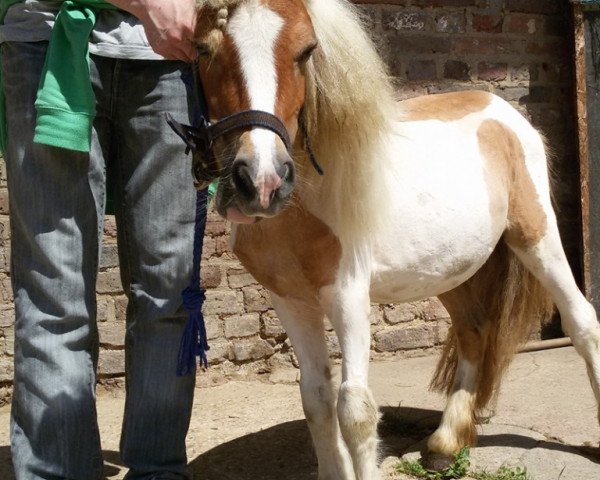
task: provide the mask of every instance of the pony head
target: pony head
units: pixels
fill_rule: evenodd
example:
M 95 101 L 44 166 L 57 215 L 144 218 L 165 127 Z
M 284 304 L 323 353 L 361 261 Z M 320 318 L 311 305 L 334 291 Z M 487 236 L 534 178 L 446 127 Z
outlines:
M 317 45 L 317 41 L 310 17 L 302 0 L 200 0 L 199 5 L 199 18 L 196 40 L 200 52 L 199 73 L 210 118 L 213 123 L 237 113 L 247 111 L 261 111 L 277 117 L 292 145 L 298 135 L 300 117 L 306 94 L 306 64 Z M 259 217 L 275 216 L 285 206 L 293 190 L 296 177 L 294 162 L 282 136 L 267 128 L 248 125 L 226 132 L 211 145 L 214 159 L 220 170 L 220 178 L 216 198 L 217 209 L 222 216 L 236 223 L 252 223 Z M 193 162 L 193 172 L 201 167 L 201 155 L 195 154 Z

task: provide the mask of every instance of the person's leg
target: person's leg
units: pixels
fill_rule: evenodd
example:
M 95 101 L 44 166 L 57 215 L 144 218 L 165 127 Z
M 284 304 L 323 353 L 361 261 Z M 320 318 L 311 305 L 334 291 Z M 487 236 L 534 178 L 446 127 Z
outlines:
M 95 371 L 98 353 L 98 342 L 95 321 L 95 284 L 98 261 L 99 239 L 103 218 L 105 174 L 96 133 L 93 141 L 96 154 L 89 155 L 32 143 L 35 118 L 34 103 L 47 44 L 41 43 L 9 43 L 2 46 L 3 83 L 6 95 L 8 138 L 7 166 L 10 207 L 12 264 L 11 272 L 16 310 L 14 384 L 11 437 L 13 462 L 17 479 L 50 479 L 63 478 L 89 480 L 101 478 L 102 460 L 95 405 Z
M 178 121 L 189 122 L 188 103 L 185 85 L 182 80 L 182 68 L 189 68 L 178 62 L 118 61 L 116 79 L 113 116 L 115 124 L 113 139 L 116 151 L 109 164 L 110 179 L 115 185 L 115 202 L 122 278 L 128 297 L 126 348 L 126 379 L 127 395 L 121 445 L 122 458 L 129 471 L 127 479 L 152 479 L 191 478 L 187 468 L 185 440 L 190 421 L 195 376 L 176 377 L 176 368 L 180 339 L 188 316 L 182 307 L 181 292 L 189 282 L 192 265 L 193 235 L 196 196 L 191 176 L 191 157 L 185 156 L 183 143 L 165 122 L 164 113 L 170 111 Z

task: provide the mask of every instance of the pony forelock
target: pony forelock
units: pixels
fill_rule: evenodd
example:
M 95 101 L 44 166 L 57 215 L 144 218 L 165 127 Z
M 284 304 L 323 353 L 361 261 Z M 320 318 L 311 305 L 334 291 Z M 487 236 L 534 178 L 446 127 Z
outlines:
M 227 25 L 229 14 L 229 9 L 242 2 L 239 0 L 196 0 L 196 8 L 199 13 L 202 9 L 201 20 L 207 22 L 204 29 L 205 33 L 203 37 L 204 46 L 210 55 L 214 56 L 221 46 L 224 35 L 224 31 Z

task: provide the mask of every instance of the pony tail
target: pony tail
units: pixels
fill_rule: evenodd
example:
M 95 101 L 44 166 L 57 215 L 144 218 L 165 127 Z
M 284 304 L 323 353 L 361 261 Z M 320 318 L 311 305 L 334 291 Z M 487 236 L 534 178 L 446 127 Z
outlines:
M 457 289 L 461 289 L 460 298 L 464 305 L 468 302 L 467 310 L 471 321 L 477 321 L 476 325 L 470 327 L 479 330 L 482 350 L 478 365 L 478 375 L 476 387 L 475 411 L 480 412 L 491 402 L 495 402 L 503 374 L 520 346 L 526 342 L 535 327 L 550 320 L 554 311 L 554 305 L 549 295 L 538 280 L 527 270 L 519 259 L 507 246 L 502 239 L 488 261 L 471 279 Z M 453 324 L 448 335 L 442 356 L 437 367 L 429 388 L 448 394 L 452 392 L 458 364 L 459 350 L 459 341 L 456 329 L 456 322 L 464 319 L 453 318 Z M 465 295 L 468 290 L 470 298 Z

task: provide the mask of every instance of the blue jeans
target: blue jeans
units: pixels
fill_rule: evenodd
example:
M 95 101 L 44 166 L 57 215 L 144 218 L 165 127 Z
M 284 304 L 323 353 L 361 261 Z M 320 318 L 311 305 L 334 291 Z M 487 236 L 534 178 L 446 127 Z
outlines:
M 168 128 L 162 113 L 171 111 L 179 121 L 189 122 L 188 98 L 182 75 L 185 64 L 168 61 L 137 61 L 92 57 L 91 77 L 97 100 L 97 116 L 94 122 L 91 153 L 87 154 L 32 143 L 35 115 L 33 105 L 48 44 L 40 43 L 7 43 L 2 46 L 3 79 L 6 96 L 9 149 L 6 160 L 7 165 L 12 237 L 12 277 L 16 312 L 14 393 L 12 407 L 12 456 L 17 479 L 100 479 L 103 463 L 95 409 L 95 391 L 98 344 L 95 289 L 106 199 L 106 184 L 111 181 L 114 193 L 122 283 L 128 297 L 126 345 L 126 403 L 121 442 L 122 459 L 129 470 L 128 479 L 189 479 L 185 446 L 194 392 L 194 376 L 179 378 L 175 375 L 180 336 L 186 321 L 179 294 L 188 282 L 191 270 L 195 195 L 190 174 L 191 159 L 185 155 L 182 141 Z

